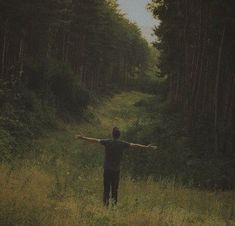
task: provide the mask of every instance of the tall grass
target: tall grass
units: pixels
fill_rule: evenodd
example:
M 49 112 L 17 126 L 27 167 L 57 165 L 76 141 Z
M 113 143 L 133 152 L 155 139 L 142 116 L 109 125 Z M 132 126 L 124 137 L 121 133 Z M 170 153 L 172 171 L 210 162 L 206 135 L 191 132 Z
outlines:
M 157 182 L 149 178 L 148 180 L 134 181 L 128 177 L 123 177 L 120 184 L 119 205 L 116 207 L 107 209 L 102 207 L 101 199 L 102 191 L 102 169 L 84 172 L 76 179 L 77 187 L 77 192 L 69 189 L 61 196 L 55 196 L 59 185 L 55 175 L 51 175 L 39 168 L 28 163 L 30 166 L 18 166 L 14 169 L 2 164 L 0 168 L 1 172 L 0 183 L 1 188 L 0 199 L 0 224 L 5 226 L 12 225 L 41 225 L 45 226 L 74 225 L 101 225 L 147 225 L 182 225 L 186 226 L 193 225 L 217 226 L 230 225 L 235 225 L 235 218 L 234 214 L 235 202 L 233 193 L 219 192 L 210 192 L 187 189 L 170 181 L 163 180 Z M 62 177 L 61 183 L 66 180 L 66 177 Z
M 103 156 L 102 147 L 91 145 L 73 140 L 74 133 L 79 131 L 89 135 L 103 137 L 109 136 L 111 127 L 118 124 L 122 128 L 126 129 L 141 113 L 133 104 L 146 96 L 139 93 L 133 92 L 120 94 L 107 101 L 102 106 L 89 109 L 96 118 L 88 122 L 83 122 L 78 125 L 61 125 L 61 130 L 51 133 L 35 142 L 36 148 L 25 158 L 10 164 L 0 164 L 0 225 L 5 226 L 19 225 L 26 226 L 30 225 L 47 226 L 114 226 L 192 226 L 230 226 L 235 225 L 235 197 L 233 192 L 203 191 L 191 188 L 186 188 L 172 180 L 163 179 L 156 181 L 151 178 L 138 180 L 134 180 L 127 175 L 123 173 L 121 178 L 119 196 L 119 203 L 117 207 L 103 208 L 102 203 L 102 164 Z

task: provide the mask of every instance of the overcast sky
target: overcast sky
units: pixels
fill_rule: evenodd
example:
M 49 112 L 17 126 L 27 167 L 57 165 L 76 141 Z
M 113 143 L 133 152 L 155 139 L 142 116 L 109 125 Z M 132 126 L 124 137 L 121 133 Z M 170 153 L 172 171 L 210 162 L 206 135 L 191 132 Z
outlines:
M 120 7 L 130 20 L 136 22 L 141 29 L 143 34 L 150 42 L 154 40 L 154 37 L 151 37 L 152 30 L 153 26 L 158 24 L 158 22 L 152 17 L 151 12 L 149 12 L 146 8 L 146 6 L 149 1 L 150 0 L 117 0 L 118 4 L 119 2 Z

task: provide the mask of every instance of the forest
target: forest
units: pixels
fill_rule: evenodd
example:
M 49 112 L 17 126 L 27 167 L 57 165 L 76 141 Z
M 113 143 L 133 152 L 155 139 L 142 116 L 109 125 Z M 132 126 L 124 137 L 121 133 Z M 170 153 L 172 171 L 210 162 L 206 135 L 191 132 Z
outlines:
M 235 226 L 235 200 L 234 196 L 235 182 L 235 51 L 235 0 L 150 0 L 145 9 L 160 23 L 153 28 L 154 42 L 150 43 L 145 39 L 138 24 L 129 20 L 116 0 L 0 0 L 0 226 L 42 226 L 92 226 L 171 226 Z M 157 151 L 129 150 L 124 153 L 121 170 L 119 194 L 120 200 L 117 206 L 106 208 L 102 207 L 103 165 L 104 155 L 101 147 L 73 139 L 77 133 L 101 139 L 110 137 L 112 128 L 118 126 L 121 131 L 121 139 L 134 143 L 157 146 Z
M 89 94 L 94 90 L 112 91 L 114 85 L 118 87 L 125 87 L 131 78 L 139 77 L 145 73 L 150 55 L 148 44 L 142 37 L 139 28 L 134 24 L 128 21 L 121 13 L 115 1 L 86 0 L 82 1 L 72 1 L 68 0 L 60 1 L 53 0 L 47 1 L 24 1 L 14 0 L 6 1 L 0 0 L 0 18 L 1 22 L 0 33 L 0 61 L 1 80 L 0 87 L 1 113 L 0 123 L 3 139 L 0 144 L 8 150 L 10 145 L 15 150 L 15 139 L 28 137 L 37 134 L 44 125 L 52 124 L 54 112 L 61 114 L 67 113 L 79 116 L 89 102 Z
M 166 78 L 166 86 L 165 99 L 172 111 L 179 113 L 180 117 L 179 121 L 182 125 L 181 129 L 182 137 L 189 138 L 187 142 L 196 161 L 191 161 L 193 168 L 198 168 L 199 175 L 209 169 L 210 174 L 206 179 L 209 187 L 216 182 L 221 187 L 227 188 L 233 186 L 235 171 L 235 157 L 234 153 L 235 141 L 235 78 L 234 74 L 235 70 L 234 63 L 235 55 L 234 51 L 235 47 L 234 37 L 235 37 L 235 19 L 234 15 L 235 5 L 234 1 L 190 1 L 186 0 L 172 1 L 162 1 L 154 0 L 150 6 L 153 13 L 156 16 L 163 22 L 155 31 L 159 41 L 154 44 L 160 51 L 160 61 L 159 65 L 161 72 L 161 76 Z M 214 178 L 210 175 L 214 172 Z

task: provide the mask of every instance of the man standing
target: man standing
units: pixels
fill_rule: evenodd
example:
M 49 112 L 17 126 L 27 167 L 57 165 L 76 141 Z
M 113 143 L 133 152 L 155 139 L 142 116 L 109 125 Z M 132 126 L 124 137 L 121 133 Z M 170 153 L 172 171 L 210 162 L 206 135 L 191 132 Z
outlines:
M 109 204 L 110 192 L 111 191 L 112 202 L 115 206 L 117 204 L 117 200 L 119 180 L 120 170 L 120 165 L 122 158 L 123 152 L 124 150 L 129 148 L 134 149 L 139 148 L 137 149 L 150 150 L 155 150 L 156 146 L 149 145 L 145 145 L 130 143 L 123 141 L 119 140 L 121 134 L 119 129 L 117 127 L 113 127 L 112 135 L 113 139 L 101 139 L 91 138 L 80 135 L 76 135 L 75 138 L 87 141 L 91 143 L 98 143 L 104 145 L 105 149 L 105 155 L 104 168 L 103 181 L 104 187 L 103 200 L 104 206 L 108 206 Z

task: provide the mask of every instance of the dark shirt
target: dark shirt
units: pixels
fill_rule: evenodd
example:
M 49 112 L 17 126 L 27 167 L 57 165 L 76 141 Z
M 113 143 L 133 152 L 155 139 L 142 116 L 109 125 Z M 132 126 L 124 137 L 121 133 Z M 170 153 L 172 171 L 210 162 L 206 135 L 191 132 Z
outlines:
M 130 145 L 128 142 L 121 141 L 119 140 L 103 139 L 105 140 L 101 140 L 100 143 L 105 146 L 105 154 L 104 169 L 116 171 L 119 171 L 120 169 L 120 164 L 122 159 L 123 151 L 131 146 Z

